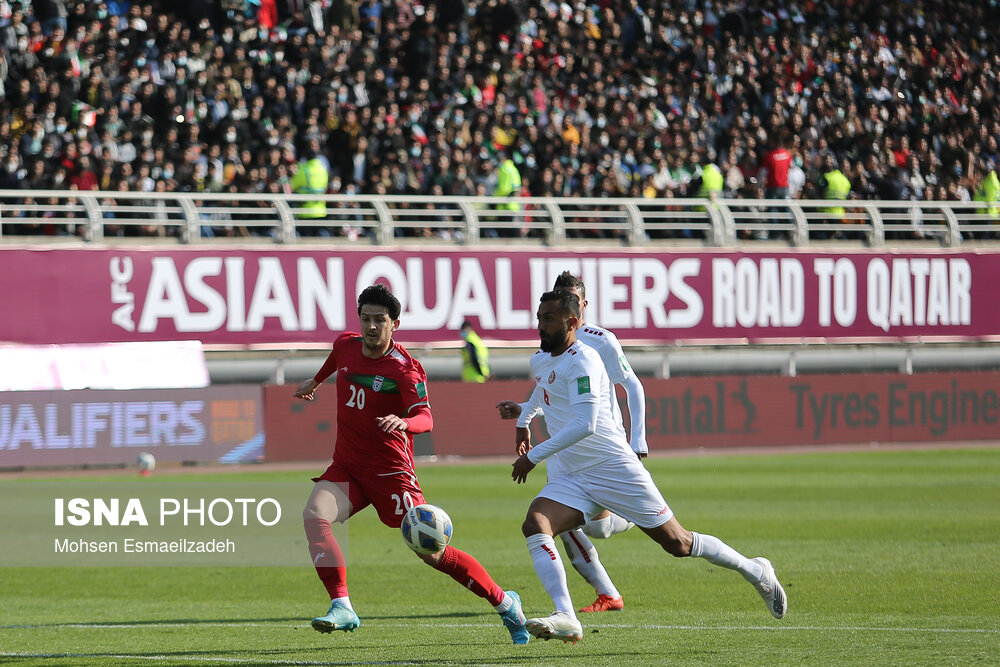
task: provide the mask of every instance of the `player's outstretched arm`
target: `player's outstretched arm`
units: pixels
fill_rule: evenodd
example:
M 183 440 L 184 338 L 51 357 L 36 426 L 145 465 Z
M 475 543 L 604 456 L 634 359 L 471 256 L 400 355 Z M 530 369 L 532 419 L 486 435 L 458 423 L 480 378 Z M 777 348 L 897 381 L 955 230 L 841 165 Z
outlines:
M 312 402 L 315 398 L 314 394 L 317 388 L 335 372 L 336 368 L 336 354 L 332 349 L 319 371 L 311 378 L 303 382 L 294 393 L 293 397 Z M 345 334 L 340 337 L 344 338 Z
M 501 419 L 506 420 L 515 419 L 520 416 L 522 409 L 521 404 L 508 400 L 501 400 L 496 406 L 499 412 Z
M 422 404 L 411 409 L 409 418 L 404 418 L 394 414 L 387 415 L 376 419 L 377 424 L 383 432 L 388 433 L 395 431 L 408 431 L 416 434 L 430 432 L 433 427 L 433 418 L 428 405 Z
M 632 448 L 640 458 L 645 458 L 648 454 L 648 445 L 646 439 L 645 410 L 645 393 L 641 381 L 633 372 L 626 375 L 622 384 L 626 392 L 631 428 L 629 443 Z
M 312 378 L 302 382 L 292 396 L 307 401 L 311 401 L 315 399 L 314 393 L 321 383 Z

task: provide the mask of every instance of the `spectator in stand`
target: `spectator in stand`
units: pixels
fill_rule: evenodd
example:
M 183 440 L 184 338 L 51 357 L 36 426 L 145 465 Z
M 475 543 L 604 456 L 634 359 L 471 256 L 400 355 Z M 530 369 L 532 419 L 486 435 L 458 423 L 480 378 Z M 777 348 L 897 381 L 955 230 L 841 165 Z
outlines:
M 987 207 L 978 209 L 977 213 L 990 216 L 995 221 L 1000 218 L 1000 181 L 998 177 L 996 164 L 992 159 L 986 158 L 980 161 L 981 172 L 983 175 L 979 186 L 973 199 L 987 203 Z
M 832 152 L 861 197 L 880 197 L 879 181 L 903 166 L 911 190 L 913 156 L 934 196 L 964 197 L 979 184 L 972 157 L 999 159 L 1000 115 L 1000 14 L 982 0 L 952 0 L 944 12 L 926 10 L 928 3 L 857 2 L 789 4 L 763 0 L 708 0 L 696 3 L 657 3 L 611 0 L 597 7 L 518 0 L 416 3 L 375 0 L 295 3 L 280 1 L 188 3 L 182 11 L 162 0 L 140 3 L 38 0 L 14 4 L 0 34 L 7 69 L 0 106 L 10 130 L 0 134 L 0 153 L 15 151 L 24 166 L 42 158 L 44 176 L 51 178 L 66 143 L 91 144 L 92 159 L 113 159 L 119 171 L 129 164 L 128 189 L 141 162 L 148 162 L 152 179 L 160 181 L 167 161 L 175 165 L 176 190 L 198 191 L 202 186 L 184 155 L 215 161 L 219 186 L 246 187 L 255 166 L 263 189 L 286 189 L 281 180 L 314 138 L 335 174 L 364 192 L 427 193 L 434 185 L 417 166 L 397 162 L 400 149 L 434 169 L 444 155 L 453 169 L 464 167 L 463 188 L 472 192 L 499 170 L 498 147 L 504 147 L 533 195 L 638 196 L 644 183 L 663 195 L 685 196 L 698 171 L 693 154 L 722 167 L 728 193 L 743 197 L 769 196 L 780 184 L 755 182 L 768 159 L 768 137 L 788 136 L 787 152 L 802 157 L 803 197 L 820 197 L 824 155 Z M 356 159 L 359 136 L 369 144 L 363 160 Z M 270 159 L 277 148 L 284 176 Z M 226 154 L 230 142 L 241 165 Z
M 760 180 L 765 183 L 765 199 L 784 199 L 788 196 L 789 182 L 789 171 L 793 158 L 786 148 L 787 140 L 783 132 L 779 132 L 772 140 L 772 149 L 766 153 L 759 176 Z

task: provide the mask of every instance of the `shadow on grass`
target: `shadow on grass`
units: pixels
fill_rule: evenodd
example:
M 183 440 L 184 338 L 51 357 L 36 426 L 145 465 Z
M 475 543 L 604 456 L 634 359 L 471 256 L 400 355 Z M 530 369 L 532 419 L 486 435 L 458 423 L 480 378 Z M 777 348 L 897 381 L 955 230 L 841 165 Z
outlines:
M 161 664 L 202 664 L 205 660 L 223 663 L 232 661 L 244 666 L 261 667 L 285 664 L 296 665 L 329 665 L 334 666 L 367 665 L 483 665 L 485 658 L 490 665 L 510 665 L 537 664 L 539 656 L 502 656 L 493 654 L 488 657 L 482 655 L 462 658 L 434 659 L 410 658 L 403 660 L 335 660 L 307 657 L 330 649 L 305 648 L 245 651 L 241 650 L 182 651 L 74 652 L 52 653 L 0 653 L 4 663 L 15 664 L 24 661 L 28 664 L 49 664 L 59 661 L 69 660 L 71 664 L 88 664 L 100 661 L 116 661 L 108 664 L 127 664 L 131 662 L 155 661 Z M 590 652 L 575 651 L 571 654 L 545 656 L 544 662 L 554 664 L 584 664 L 601 655 Z M 414 647 L 436 648 L 435 644 L 413 644 Z M 355 652 L 357 647 L 350 647 Z
M 67 621 L 48 623 L 37 623 L 0 625 L 0 630 L 26 629 L 39 628 L 78 627 L 82 628 L 91 627 L 107 627 L 112 628 L 118 626 L 123 627 L 205 625 L 225 625 L 245 623 L 274 623 L 303 621 L 303 617 L 288 617 L 286 618 L 228 619 L 169 619 L 147 620 L 117 621 Z
M 304 615 L 292 617 L 241 618 L 227 619 L 202 619 L 189 618 L 119 621 L 67 621 L 48 623 L 35 623 L 0 625 L 0 630 L 8 630 L 41 628 L 133 627 L 180 626 L 191 625 L 191 626 L 236 625 L 243 623 L 251 624 L 266 623 L 300 623 L 307 624 L 312 618 Z M 377 621 L 437 619 L 472 619 L 492 616 L 492 614 L 481 612 L 453 612 L 437 614 L 416 614 L 398 615 L 362 614 L 362 620 Z

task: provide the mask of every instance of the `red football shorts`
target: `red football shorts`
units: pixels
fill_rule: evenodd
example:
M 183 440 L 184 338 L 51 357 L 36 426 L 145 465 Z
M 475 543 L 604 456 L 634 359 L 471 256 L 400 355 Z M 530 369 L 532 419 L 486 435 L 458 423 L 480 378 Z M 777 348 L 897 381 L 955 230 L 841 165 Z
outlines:
M 402 522 L 402 518 L 410 507 L 425 503 L 424 497 L 416 476 L 412 470 L 405 470 L 377 473 L 373 471 L 362 471 L 343 467 L 334 462 L 328 467 L 324 473 L 312 481 L 326 480 L 335 483 L 346 491 L 351 506 L 350 517 L 370 505 L 374 506 L 382 522 L 389 527 L 398 528 Z

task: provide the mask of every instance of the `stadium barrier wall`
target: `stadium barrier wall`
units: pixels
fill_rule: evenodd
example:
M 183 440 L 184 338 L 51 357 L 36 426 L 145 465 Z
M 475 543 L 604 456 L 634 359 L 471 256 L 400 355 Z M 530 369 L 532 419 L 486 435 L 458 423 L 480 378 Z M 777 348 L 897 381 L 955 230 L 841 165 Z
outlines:
M 0 318 L 0 341 L 37 345 L 198 339 L 208 347 L 328 345 L 338 333 L 357 327 L 355 295 L 371 283 L 386 281 L 405 307 L 397 339 L 404 343 L 456 346 L 461 322 L 470 319 L 488 344 L 536 344 L 534 317 L 538 297 L 564 269 L 582 277 L 588 288 L 588 320 L 614 330 L 625 344 L 636 345 L 687 343 L 728 344 L 819 341 L 868 342 L 987 340 L 1000 337 L 1000 310 L 995 307 L 994 285 L 1000 284 L 1000 250 L 843 251 L 612 250 L 597 251 L 430 249 L 177 249 L 115 247 L 86 249 L 0 248 L 0 283 L 19 286 L 0 292 L 0 313 L 18 315 Z
M 647 442 L 652 452 L 684 448 L 799 446 L 996 441 L 1000 406 L 1000 372 L 933 372 L 916 374 L 822 374 L 794 377 L 760 375 L 734 375 L 645 379 Z M 503 399 L 525 401 L 534 386 L 530 381 L 511 380 L 474 384 L 451 381 L 434 382 L 429 386 L 435 424 L 433 432 L 415 439 L 415 454 L 443 456 L 513 456 L 514 421 L 500 421 L 495 405 Z M 335 432 L 336 409 L 332 388 L 324 389 L 311 404 L 291 398 L 295 385 L 272 385 L 265 388 L 266 461 L 323 460 L 332 455 Z M 534 429 L 535 443 L 544 437 L 544 428 Z M 626 408 L 624 396 L 619 392 L 619 402 Z
M 134 465 L 140 452 L 150 452 L 161 462 L 218 462 L 229 463 L 258 461 L 264 454 L 262 393 L 260 385 L 227 385 L 200 389 L 39 391 L 0 392 L 0 468 Z
M 997 217 L 980 201 L 857 200 L 844 203 L 845 209 L 830 211 L 830 200 L 655 198 L 518 197 L 515 201 L 492 197 L 393 195 L 300 195 L 277 193 L 179 193 L 55 190 L 0 190 L 0 239 L 13 233 L 17 239 L 27 228 L 44 235 L 75 236 L 86 242 L 128 243 L 141 236 L 162 237 L 169 242 L 191 243 L 220 236 L 264 243 L 307 243 L 314 238 L 364 238 L 380 245 L 397 243 L 401 237 L 433 236 L 468 245 L 511 240 L 542 241 L 554 247 L 589 239 L 638 247 L 657 242 L 697 243 L 715 248 L 778 238 L 797 247 L 831 239 L 851 239 L 878 248 L 900 239 L 955 248 L 968 239 L 993 237 Z M 311 204 L 319 199 L 326 204 L 325 218 L 315 218 Z
M 914 374 L 822 374 L 794 377 L 763 375 L 730 375 L 645 379 L 647 439 L 651 451 L 696 448 L 912 443 L 995 442 L 1000 411 L 1000 371 L 978 372 L 933 372 Z M 337 408 L 333 386 L 323 388 L 313 403 L 293 399 L 294 384 L 278 385 L 230 385 L 190 390 L 0 392 L 0 468 L 133 465 L 139 452 L 152 452 L 160 462 L 245 462 L 312 461 L 329 459 L 333 452 Z M 417 456 L 513 456 L 514 422 L 500 420 L 494 405 L 504 399 L 526 401 L 534 385 L 529 380 L 503 380 L 477 384 L 449 381 L 434 382 L 429 389 L 436 423 L 433 432 L 415 438 Z M 544 423 L 536 423 L 535 442 L 544 437 Z

